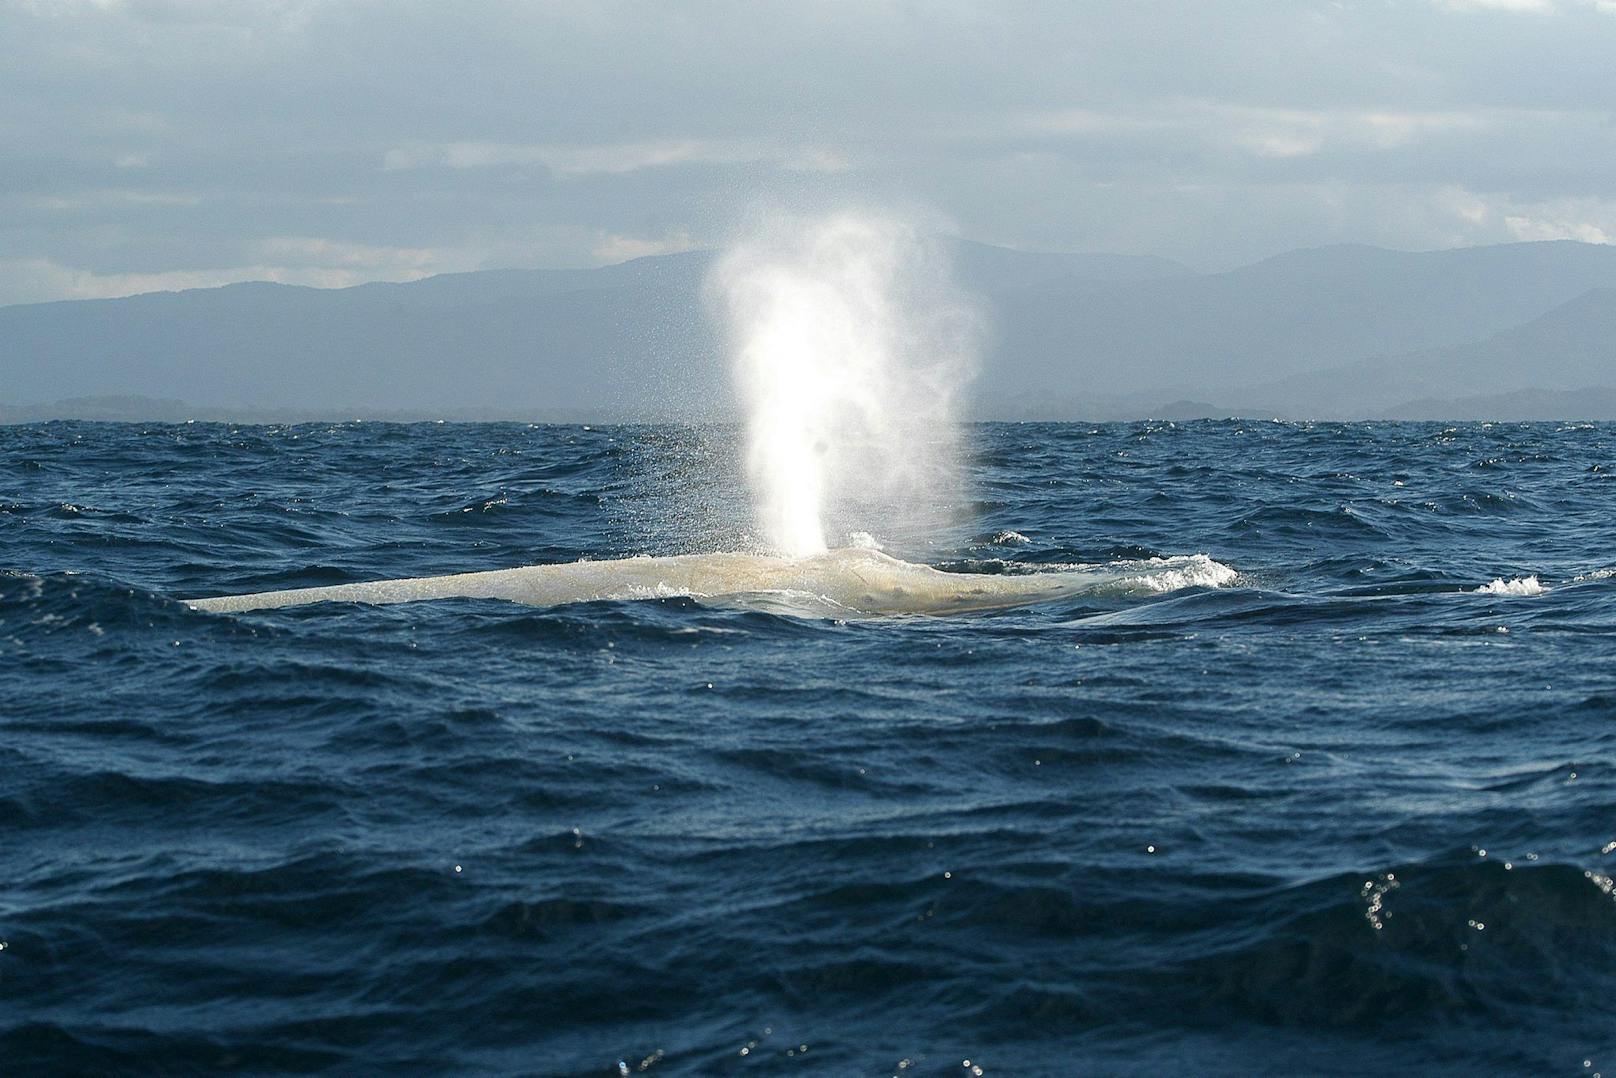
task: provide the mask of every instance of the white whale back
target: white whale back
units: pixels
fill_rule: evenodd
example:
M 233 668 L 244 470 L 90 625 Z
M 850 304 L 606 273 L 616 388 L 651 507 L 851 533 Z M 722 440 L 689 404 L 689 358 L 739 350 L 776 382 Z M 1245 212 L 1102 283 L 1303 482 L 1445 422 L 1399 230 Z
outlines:
M 235 612 L 323 602 L 395 603 L 447 598 L 497 598 L 539 607 L 579 602 L 686 596 L 727 605 L 783 606 L 806 613 L 844 612 L 855 615 L 940 614 L 1024 605 L 1095 591 L 1118 593 L 1153 593 L 1191 586 L 1220 586 L 1234 581 L 1235 571 L 1203 555 L 995 574 L 955 573 L 899 560 L 874 550 L 847 548 L 801 558 L 725 553 L 587 561 L 421 578 L 412 578 L 186 600 L 196 610 Z

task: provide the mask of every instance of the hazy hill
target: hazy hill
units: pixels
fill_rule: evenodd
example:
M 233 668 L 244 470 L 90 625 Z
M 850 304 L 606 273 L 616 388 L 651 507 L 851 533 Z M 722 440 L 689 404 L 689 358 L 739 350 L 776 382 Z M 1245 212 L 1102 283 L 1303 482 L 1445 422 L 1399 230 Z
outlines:
M 1038 254 L 959 242 L 954 256 L 961 281 L 984 295 L 995 329 L 975 390 L 977 415 L 1002 418 L 1098 418 L 1203 409 L 1215 414 L 1382 416 L 1421 402 L 1487 399 L 1509 408 L 1510 392 L 1615 388 L 1616 247 L 1556 241 L 1414 254 L 1350 246 L 1297 251 L 1233 271 L 1199 275 L 1167 260 L 1121 256 Z M 700 285 L 711 255 L 692 253 L 641 259 L 601 269 L 492 271 L 332 290 L 264 284 L 0 308 L 0 401 L 15 416 L 40 414 L 34 406 L 62 400 L 117 397 L 158 398 L 207 415 L 343 414 L 607 419 L 723 412 L 728 383 L 704 310 Z
M 1249 389 L 1292 376 L 1363 360 L 1428 349 L 1462 346 L 1521 324 L 1594 289 L 1616 286 L 1616 247 L 1554 242 L 1405 254 L 1367 247 L 1336 247 L 1297 251 L 1230 272 L 1121 285 L 1071 284 L 1020 289 L 999 298 L 1000 342 L 986 404 L 995 410 L 1082 413 L 1082 401 L 1144 395 L 1165 401 L 1186 396 L 1211 401 L 1252 400 Z M 1444 396 L 1477 391 L 1456 369 L 1436 392 Z M 1374 401 L 1382 408 L 1403 402 L 1407 396 L 1385 396 Z M 1533 361 L 1524 356 L 1515 362 L 1523 368 Z M 1616 373 L 1602 380 L 1616 385 Z
M 1455 399 L 1416 399 L 1387 411 L 1383 418 L 1394 419 L 1491 420 L 1503 417 L 1518 421 L 1533 421 L 1609 419 L 1616 417 L 1616 388 L 1591 387 L 1564 391 L 1531 389 L 1502 393 L 1479 394 Z
M 1501 332 L 1483 341 L 1401 357 L 1400 363 L 1431 386 L 1454 385 L 1468 378 L 1477 392 L 1530 388 L 1566 390 L 1616 380 L 1616 288 L 1594 289 L 1520 326 Z
M 225 409 L 277 414 L 290 409 L 359 413 L 593 415 L 603 418 L 722 410 L 728 385 L 704 309 L 700 286 L 712 255 L 691 253 L 641 259 L 593 270 L 510 270 L 444 275 L 406 284 L 372 284 L 337 290 L 254 283 L 105 300 L 0 307 L 0 403 L 16 407 L 68 399 L 118 397 L 180 398 L 205 414 Z M 1104 255 L 1029 254 L 962 242 L 955 251 L 956 271 L 968 287 L 1147 279 L 1189 271 L 1165 259 Z
M 1225 398 L 1252 412 L 1331 418 L 1422 415 L 1452 419 L 1497 405 L 1500 416 L 1525 418 L 1562 405 L 1573 409 L 1555 417 L 1616 416 L 1608 402 L 1616 389 L 1616 289 L 1597 287 L 1529 321 L 1475 341 L 1325 369 L 1226 394 Z M 1582 392 L 1602 386 L 1611 391 L 1604 394 Z

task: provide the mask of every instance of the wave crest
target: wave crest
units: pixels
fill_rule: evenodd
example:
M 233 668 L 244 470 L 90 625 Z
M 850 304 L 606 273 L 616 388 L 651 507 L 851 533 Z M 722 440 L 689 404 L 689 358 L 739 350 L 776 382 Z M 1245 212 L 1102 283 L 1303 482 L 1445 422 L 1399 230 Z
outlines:
M 1536 575 L 1508 579 L 1498 578 L 1474 590 L 1478 594 L 1521 597 L 1541 596 L 1547 590 L 1541 583 Z

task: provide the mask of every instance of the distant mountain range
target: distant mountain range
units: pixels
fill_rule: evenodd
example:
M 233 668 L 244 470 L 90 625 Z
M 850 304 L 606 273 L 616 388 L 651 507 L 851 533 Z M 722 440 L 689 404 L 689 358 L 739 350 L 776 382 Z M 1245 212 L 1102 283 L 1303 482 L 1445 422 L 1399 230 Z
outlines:
M 1163 258 L 1031 253 L 956 241 L 955 268 L 964 285 L 982 294 L 994 329 L 971 397 L 977 418 L 1086 419 L 1247 415 L 1311 418 L 1616 419 L 1616 246 L 1551 241 L 1411 254 L 1353 245 L 1295 251 L 1240 269 L 1202 275 Z M 696 252 L 647 258 L 598 269 L 485 271 L 334 290 L 257 283 L 122 298 L 0 307 L 0 422 L 68 418 L 285 420 L 299 418 L 490 418 L 573 421 L 724 416 L 731 412 L 726 370 L 702 301 L 702 279 L 713 256 Z

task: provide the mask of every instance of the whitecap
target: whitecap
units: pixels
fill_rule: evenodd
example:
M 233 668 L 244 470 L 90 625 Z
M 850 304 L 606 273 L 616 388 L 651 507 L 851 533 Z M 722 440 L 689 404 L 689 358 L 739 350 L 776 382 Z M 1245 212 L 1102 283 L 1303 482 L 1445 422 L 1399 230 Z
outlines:
M 1475 589 L 1476 594 L 1523 597 L 1538 596 L 1544 594 L 1546 590 L 1535 574 L 1530 576 L 1510 579 L 1497 578 L 1487 584 Z
M 1238 576 L 1236 571 L 1204 554 L 1169 559 L 1153 558 L 1139 564 L 1151 567 L 1147 571 L 1129 579 L 1128 583 L 1151 592 L 1167 592 L 1193 587 L 1222 587 L 1234 583 Z

